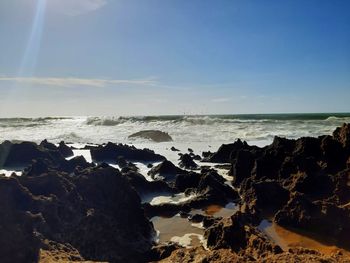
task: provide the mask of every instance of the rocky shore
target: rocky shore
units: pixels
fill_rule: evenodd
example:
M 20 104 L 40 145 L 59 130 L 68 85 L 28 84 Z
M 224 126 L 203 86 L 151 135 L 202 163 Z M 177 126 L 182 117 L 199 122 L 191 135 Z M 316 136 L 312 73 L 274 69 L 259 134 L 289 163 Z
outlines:
M 93 163 L 88 163 L 83 156 L 74 156 L 73 148 L 65 143 L 53 144 L 45 140 L 38 144 L 31 142 L 14 142 L 6 141 L 0 144 L 0 168 L 10 170 L 14 167 L 24 168 L 21 176 L 14 174 L 8 176 L 0 175 L 0 262 L 82 262 L 86 261 L 103 262 L 344 262 L 350 262 L 350 180 L 350 124 L 345 124 L 335 130 L 333 134 L 316 138 L 306 137 L 294 140 L 276 137 L 270 145 L 263 147 L 252 146 L 240 140 L 230 144 L 223 145 L 215 152 L 203 152 L 201 157 L 189 149 L 188 153 L 179 153 L 179 163 L 175 164 L 153 151 L 110 142 L 103 145 L 91 145 L 83 148 L 91 153 Z M 202 245 L 183 247 L 176 243 L 157 243 L 157 233 L 151 218 L 164 216 L 169 217 L 179 215 L 192 223 L 200 224 L 204 233 Z M 300 246 L 284 248 L 259 227 L 264 220 L 303 234 L 320 242 L 329 243 L 337 248 L 332 254 Z M 229 217 L 217 217 L 192 212 L 211 205 L 224 206 L 233 201 L 238 207 Z M 180 202 L 153 203 L 144 201 L 145 196 L 158 196 L 162 193 L 189 197 Z M 148 181 L 135 163 L 139 162 L 148 166 Z M 227 168 L 225 178 L 218 171 Z

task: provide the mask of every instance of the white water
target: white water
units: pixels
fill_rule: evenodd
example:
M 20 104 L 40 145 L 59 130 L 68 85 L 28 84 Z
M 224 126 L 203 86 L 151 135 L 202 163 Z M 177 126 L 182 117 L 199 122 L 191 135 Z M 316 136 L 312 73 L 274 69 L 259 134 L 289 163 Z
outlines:
M 152 129 L 159 130 L 170 133 L 175 143 L 160 143 L 168 148 L 175 144 L 187 149 L 187 147 L 198 147 L 213 148 L 223 143 L 234 142 L 238 137 L 251 143 L 264 144 L 271 142 L 275 135 L 291 138 L 297 138 L 303 136 L 317 136 L 325 134 L 331 134 L 335 128 L 345 122 L 350 122 L 350 117 L 325 117 L 325 119 L 294 119 L 290 119 L 291 117 L 284 119 L 280 119 L 280 115 L 269 116 L 269 119 L 263 119 L 259 115 L 255 115 L 250 119 L 246 117 L 239 119 L 228 116 L 220 116 L 220 118 L 215 116 L 193 116 L 183 117 L 179 116 L 169 117 L 143 117 L 138 118 L 134 117 L 127 118 L 109 117 L 94 118 L 84 117 L 27 119 L 0 119 L 0 141 L 7 140 L 26 140 L 39 142 L 44 139 L 54 142 L 58 142 L 62 140 L 74 143 L 93 143 L 100 144 L 108 141 L 126 143 L 141 143 L 150 144 L 149 142 L 140 140 L 129 140 L 128 136 L 138 131 Z

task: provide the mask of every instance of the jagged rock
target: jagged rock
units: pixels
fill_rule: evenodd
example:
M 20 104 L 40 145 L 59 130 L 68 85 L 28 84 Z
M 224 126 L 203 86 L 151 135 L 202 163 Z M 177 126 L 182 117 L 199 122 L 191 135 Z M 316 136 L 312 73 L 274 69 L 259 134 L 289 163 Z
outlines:
M 202 160 L 206 162 L 221 163 L 230 163 L 232 159 L 232 155 L 235 155 L 235 152 L 242 149 L 246 146 L 246 145 L 245 141 L 244 144 L 239 138 L 237 141 L 231 144 L 224 144 L 219 148 L 217 152 L 203 159 L 205 160 Z
M 96 166 L 92 163 L 88 163 L 83 156 L 77 156 L 69 160 L 62 159 L 59 163 L 56 163 L 46 159 L 38 159 L 32 160 L 31 164 L 27 167 L 25 168 L 23 172 L 23 176 L 38 176 L 42 174 L 46 173 L 50 171 L 58 171 L 70 173 L 77 172 L 84 169 Z
M 252 171 L 252 175 L 254 175 L 256 179 L 266 178 L 273 179 L 278 179 L 279 173 L 280 168 L 283 162 L 283 158 L 279 157 L 279 158 L 271 152 L 269 152 L 256 159 L 254 167 Z
M 153 179 L 162 178 L 166 181 L 173 181 L 178 174 L 186 174 L 187 172 L 177 167 L 171 162 L 167 160 L 164 160 L 164 161 L 151 169 L 148 173 Z
M 259 212 L 263 212 L 266 214 L 270 214 L 274 215 L 275 212 L 280 209 L 288 202 L 289 198 L 289 191 L 281 186 L 278 182 L 269 180 L 270 181 L 263 181 L 257 182 L 250 180 L 246 180 L 241 186 L 240 192 L 244 203 L 245 203 L 249 211 L 253 214 Z
M 13 143 L 9 141 L 4 141 L 0 146 L 0 167 L 22 167 L 26 166 L 31 163 L 32 159 L 46 159 L 56 163 L 60 162 L 64 159 L 60 153 L 57 149 L 52 149 L 54 150 L 49 149 L 51 146 L 46 145 L 50 143 L 44 143 L 48 148 L 46 148 L 41 145 L 38 145 L 32 142 L 27 142 Z
M 178 149 L 173 146 L 171 147 L 171 151 L 179 151 L 179 149 Z
M 203 173 L 201 177 L 198 185 L 195 189 L 196 194 L 200 196 L 204 196 L 208 198 L 208 202 L 224 205 L 230 201 L 238 199 L 239 197 L 238 193 L 232 188 L 226 184 L 224 179 L 215 171 L 210 170 Z
M 253 167 L 255 162 L 253 154 L 250 151 L 246 150 L 241 150 L 240 152 L 239 150 L 235 159 L 232 164 L 229 174 L 234 177 L 233 181 L 234 185 L 238 185 L 245 179 L 250 177 L 252 172 Z
M 127 177 L 127 178 L 131 186 L 133 186 L 139 195 L 141 196 L 153 193 L 160 193 L 165 192 L 170 193 L 174 191 L 166 182 L 157 180 L 158 181 L 153 181 L 151 182 L 146 180 L 143 175 L 138 173 L 134 171 L 127 171 L 129 172 L 123 174 Z
M 201 156 L 197 155 L 194 155 L 193 158 L 193 160 L 197 160 L 198 161 L 202 160 Z
M 213 155 L 213 153 L 209 151 L 203 151 L 202 153 L 202 157 L 204 158 L 203 162 L 204 161 L 208 158 Z
M 31 205 L 35 202 L 28 190 L 21 186 L 15 178 L 7 178 L 0 176 L 0 208 L 1 212 L 0 221 L 0 227 L 1 231 L 0 240 L 0 254 L 1 262 L 9 263 L 12 262 L 37 262 L 39 257 L 40 241 L 34 234 L 35 220 L 35 216 L 29 212 L 26 212 Z
M 330 197 L 333 193 L 335 188 L 335 184 L 332 177 L 327 174 L 321 172 L 317 173 L 311 173 L 299 172 L 292 175 L 290 179 L 291 181 L 289 188 L 291 191 L 295 191 L 306 194 L 309 198 L 316 199 L 324 199 Z
M 47 149 L 50 150 L 56 151 L 57 149 L 57 148 L 54 144 L 49 142 L 45 139 L 46 140 L 44 140 L 40 143 L 40 147 L 41 145 L 42 147 Z
M 201 178 L 201 174 L 199 174 L 194 172 L 190 172 L 186 174 L 180 174 L 176 176 L 175 183 L 175 188 L 182 192 L 190 188 L 196 188 L 199 184 L 199 182 Z
M 183 154 L 180 158 L 179 166 L 182 168 L 193 170 L 198 168 L 198 165 L 194 162 L 192 157 L 188 154 Z
M 135 147 L 121 144 L 114 144 L 110 142 L 103 146 L 91 147 L 91 155 L 93 160 L 98 162 L 109 161 L 115 162 L 115 161 L 120 155 L 127 160 L 131 161 L 152 162 L 156 162 L 165 160 L 165 157 L 154 153 L 154 151 L 147 149 L 140 150 Z
M 335 173 L 346 168 L 346 162 L 347 156 L 346 152 L 343 148 L 341 143 L 330 136 L 325 136 L 322 138 L 321 145 L 321 149 L 323 156 L 322 158 L 325 165 L 326 170 L 331 173 Z
M 321 154 L 320 140 L 319 138 L 307 137 L 303 137 L 298 139 L 297 139 L 295 143 L 295 148 L 293 152 L 294 157 L 295 156 L 299 156 L 303 158 L 309 157 L 311 156 L 317 159 L 321 157 L 322 153 Z
M 342 144 L 343 147 L 347 149 L 347 150 L 349 154 L 350 144 L 350 123 L 344 123 L 342 126 L 337 128 L 333 133 L 333 137 Z
M 156 246 L 155 245 L 147 256 L 147 262 L 153 262 L 161 260 L 166 258 L 170 256 L 172 252 L 176 250 L 181 248 L 181 246 L 176 243 L 167 243 L 169 244 L 164 244 Z
M 145 130 L 133 134 L 128 137 L 129 138 L 140 138 L 147 139 L 151 140 L 155 142 L 165 142 L 174 141 L 168 133 L 157 130 Z
M 256 228 L 247 223 L 246 219 L 244 214 L 238 212 L 230 217 L 222 220 L 212 226 L 205 231 L 205 235 L 207 238 L 207 246 L 212 249 L 228 248 L 232 250 L 237 253 L 243 250 L 249 250 L 249 254 L 254 258 L 259 258 L 259 254 L 277 254 L 282 252 L 282 249 L 271 241 L 263 234 Z
M 64 143 L 64 141 L 61 141 L 59 144 L 58 148 L 59 152 L 63 155 L 62 156 L 66 158 L 69 157 L 73 156 L 74 154 L 71 148 Z
M 12 258 L 23 257 L 36 263 L 39 249 L 45 238 L 61 244 L 71 244 L 81 257 L 87 260 L 120 262 L 118 261 L 141 262 L 151 248 L 154 230 L 149 221 L 145 218 L 138 195 L 131 187 L 127 179 L 116 170 L 106 165 L 96 167 L 83 170 L 78 175 L 72 176 L 65 173 L 50 172 L 46 174 L 29 177 L 23 176 L 18 179 L 14 178 L 0 178 L 0 207 L 10 218 L 13 225 L 8 224 L 7 217 L 1 216 L 0 221 L 0 227 L 3 219 L 6 223 L 1 229 L 7 228 L 16 234 L 15 239 L 8 238 L 10 234 L 3 230 L 1 237 L 7 238 L 0 249 L 0 255 L 2 259 L 11 252 L 15 254 Z M 33 221 L 24 218 L 28 214 Z M 22 262 L 25 260 L 13 260 L 10 262 Z M 39 234 L 34 236 L 34 230 Z
M 121 168 L 121 172 L 124 173 L 126 173 L 130 171 L 137 172 L 138 172 L 139 169 L 134 163 L 126 161 L 123 157 L 119 156 L 117 159 L 117 165 Z

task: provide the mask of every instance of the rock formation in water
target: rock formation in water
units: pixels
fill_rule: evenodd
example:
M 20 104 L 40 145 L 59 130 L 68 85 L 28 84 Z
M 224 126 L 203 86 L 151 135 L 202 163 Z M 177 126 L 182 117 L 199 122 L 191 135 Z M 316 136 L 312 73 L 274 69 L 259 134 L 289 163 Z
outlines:
M 167 133 L 162 131 L 156 130 L 146 130 L 138 132 L 137 132 L 127 137 L 130 138 L 138 138 L 147 139 L 156 142 L 166 142 L 173 141 L 172 137 Z

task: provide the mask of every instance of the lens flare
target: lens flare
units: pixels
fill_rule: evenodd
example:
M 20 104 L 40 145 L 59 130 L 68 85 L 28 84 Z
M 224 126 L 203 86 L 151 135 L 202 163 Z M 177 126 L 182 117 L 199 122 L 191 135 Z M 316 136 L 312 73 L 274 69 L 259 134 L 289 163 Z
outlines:
M 19 77 L 31 76 L 34 74 L 41 45 L 41 41 L 45 22 L 46 0 L 37 0 L 35 16 L 33 22 L 30 35 L 20 66 L 18 74 Z

